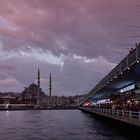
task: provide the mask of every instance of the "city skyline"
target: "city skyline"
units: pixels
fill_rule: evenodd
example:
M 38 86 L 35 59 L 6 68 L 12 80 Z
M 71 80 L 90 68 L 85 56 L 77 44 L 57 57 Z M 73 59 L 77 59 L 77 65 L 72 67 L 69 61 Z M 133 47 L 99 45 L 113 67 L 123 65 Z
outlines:
M 70 95 L 85 94 L 89 91 L 112 69 L 127 55 L 130 49 L 135 46 L 135 43 L 139 43 L 139 29 L 137 28 L 140 23 L 139 17 L 140 3 L 138 0 L 130 1 L 120 0 L 116 1 L 108 0 L 104 2 L 100 0 L 62 0 L 58 1 L 54 0 L 40 0 L 42 1 L 34 0 L 2 0 L 0 7 L 0 75 L 0 91 L 3 92 L 9 91 L 20 92 L 27 86 L 34 82 L 37 78 L 37 69 L 40 68 L 41 87 L 45 93 L 49 94 L 49 75 L 52 74 L 52 83 L 53 89 L 52 94 L 60 96 L 63 95 L 69 96 Z

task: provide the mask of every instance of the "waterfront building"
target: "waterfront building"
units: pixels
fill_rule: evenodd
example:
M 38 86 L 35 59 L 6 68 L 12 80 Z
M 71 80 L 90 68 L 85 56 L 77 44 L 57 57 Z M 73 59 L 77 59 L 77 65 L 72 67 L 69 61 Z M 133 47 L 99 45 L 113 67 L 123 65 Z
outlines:
M 62 96 L 52 96 L 52 77 L 50 73 L 49 79 L 49 83 L 48 87 L 49 91 L 48 95 L 43 92 L 43 91 L 40 84 L 40 71 L 38 68 L 37 83 L 33 83 L 31 84 L 27 87 L 20 93 L 15 96 L 11 93 L 7 94 L 0 94 L 0 104 L 2 104 L 2 107 L 8 109 L 9 107 L 9 106 L 13 108 L 19 109 L 21 108 L 25 109 L 32 108 L 48 108 L 66 107 L 70 107 L 77 106 L 78 104 L 78 98 L 82 96 L 68 96 L 70 97 Z
M 75 101 L 75 105 L 79 106 L 80 102 L 83 100 L 83 96 L 76 98 Z
M 40 100 L 43 98 L 47 97 L 47 95 L 43 92 L 41 88 L 38 89 L 38 85 L 34 83 L 30 85 L 28 86 L 30 87 L 25 88 L 23 92 L 22 92 L 20 96 L 19 101 L 21 104 L 35 104 L 33 105 L 37 104 L 38 98 L 38 91 L 40 95 L 39 94 L 40 98 L 39 96 Z
M 52 96 L 52 78 L 50 73 L 49 82 L 49 95 L 45 94 L 42 90 L 40 86 L 40 72 L 38 68 L 38 71 L 37 84 L 34 83 L 30 85 L 26 88 L 24 90 L 21 94 L 19 100 L 17 101 L 21 104 L 27 104 L 34 105 L 34 107 L 39 107 L 43 108 L 52 107 L 60 107 L 69 106 L 71 103 L 71 99 L 70 97 L 66 97 L 62 96 L 61 97 L 57 96 Z
M 41 105 L 45 107 L 62 107 L 63 106 L 64 107 L 70 105 L 70 100 L 71 102 L 70 98 L 62 96 L 61 97 L 55 96 L 50 96 L 52 97 L 48 96 L 46 97 L 41 99 Z
M 36 105 L 40 106 L 41 104 L 40 102 L 42 98 L 45 98 L 47 96 L 42 90 L 40 87 L 40 71 L 38 67 L 38 69 L 37 84 L 33 83 L 34 84 L 29 85 L 29 87 L 25 88 L 23 92 L 22 91 L 21 95 L 19 99 L 19 102 L 22 104 L 29 104 Z
M 17 100 L 18 99 L 20 94 L 18 93 L 9 92 L 7 93 L 0 93 L 0 104 L 17 104 L 18 103 Z

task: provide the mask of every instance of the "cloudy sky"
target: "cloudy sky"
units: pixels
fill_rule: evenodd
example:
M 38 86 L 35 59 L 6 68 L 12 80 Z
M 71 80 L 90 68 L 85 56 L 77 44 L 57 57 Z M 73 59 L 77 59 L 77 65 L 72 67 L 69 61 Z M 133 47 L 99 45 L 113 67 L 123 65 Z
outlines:
M 4 92 L 9 91 L 20 92 L 27 86 L 35 81 L 37 77 L 37 69 L 40 68 L 41 74 L 41 86 L 48 95 L 48 84 L 49 74 L 52 73 L 53 87 L 53 95 L 68 95 L 84 94 L 91 90 L 110 70 L 128 54 L 130 48 L 134 46 L 136 42 L 140 42 L 140 28 L 135 28 L 140 26 L 140 0 L 64 0 L 1 0 L 0 9 L 0 91 Z

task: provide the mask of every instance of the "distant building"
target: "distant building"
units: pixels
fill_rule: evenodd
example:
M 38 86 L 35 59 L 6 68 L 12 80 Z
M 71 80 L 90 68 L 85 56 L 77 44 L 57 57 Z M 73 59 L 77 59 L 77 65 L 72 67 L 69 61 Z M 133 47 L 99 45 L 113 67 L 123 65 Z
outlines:
M 76 106 L 77 102 L 77 98 L 79 98 L 79 96 L 72 96 L 68 97 L 62 96 L 60 97 L 56 96 L 52 96 L 52 78 L 50 73 L 49 82 L 49 95 L 46 95 L 42 90 L 40 86 L 40 71 L 38 68 L 37 83 L 38 84 L 34 83 L 31 84 L 27 87 L 25 87 L 24 91 L 18 94 L 14 93 L 10 93 L 0 94 L 0 104 L 1 104 L 0 108 L 4 107 L 2 108 L 8 109 L 9 107 L 18 109 L 22 108 L 23 109 L 27 109 L 31 108 L 31 109 L 35 108 L 39 108 L 58 107 L 71 107 Z
M 37 84 L 33 83 L 34 84 L 29 85 L 29 87 L 25 88 L 23 92 L 22 92 L 20 97 L 19 99 L 19 103 L 22 104 L 27 104 L 36 105 L 40 106 L 40 103 L 41 99 L 47 97 L 47 96 L 42 90 L 40 87 L 40 70 L 38 69 Z
M 23 104 L 37 104 L 38 96 L 38 91 L 40 95 L 39 94 L 40 101 L 42 98 L 46 98 L 47 96 L 42 90 L 40 87 L 38 90 L 38 85 L 34 83 L 30 85 L 28 86 L 30 87 L 25 88 L 25 89 L 21 94 L 19 100 L 20 103 Z
M 17 104 L 18 103 L 17 100 L 18 99 L 20 94 L 18 93 L 9 92 L 7 93 L 0 93 L 0 104 Z
M 52 96 L 52 80 L 51 75 L 50 73 L 49 82 L 49 96 L 44 93 L 40 87 L 40 72 L 38 68 L 38 75 L 37 80 L 38 78 L 37 84 L 33 83 L 34 84 L 29 85 L 29 87 L 25 88 L 23 92 L 22 92 L 18 101 L 21 104 L 28 104 L 36 106 L 37 104 L 40 107 L 55 107 L 66 106 L 70 104 L 71 102 L 71 98 L 65 97 Z
M 61 96 L 63 97 L 53 96 L 51 97 L 42 98 L 41 102 L 42 106 L 49 107 L 59 107 L 66 106 L 70 105 L 70 98 L 66 97 Z
M 78 107 L 80 103 L 83 99 L 83 96 L 81 97 L 79 97 L 75 99 L 75 103 Z

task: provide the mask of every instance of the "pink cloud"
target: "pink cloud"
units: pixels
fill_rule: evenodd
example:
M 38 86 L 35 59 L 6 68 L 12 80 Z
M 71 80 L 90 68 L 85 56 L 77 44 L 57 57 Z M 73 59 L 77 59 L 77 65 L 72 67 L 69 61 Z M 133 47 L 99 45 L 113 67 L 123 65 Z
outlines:
M 19 86 L 20 85 L 19 81 L 18 81 L 15 79 L 3 79 L 5 80 L 1 80 L 0 83 L 1 86 Z

